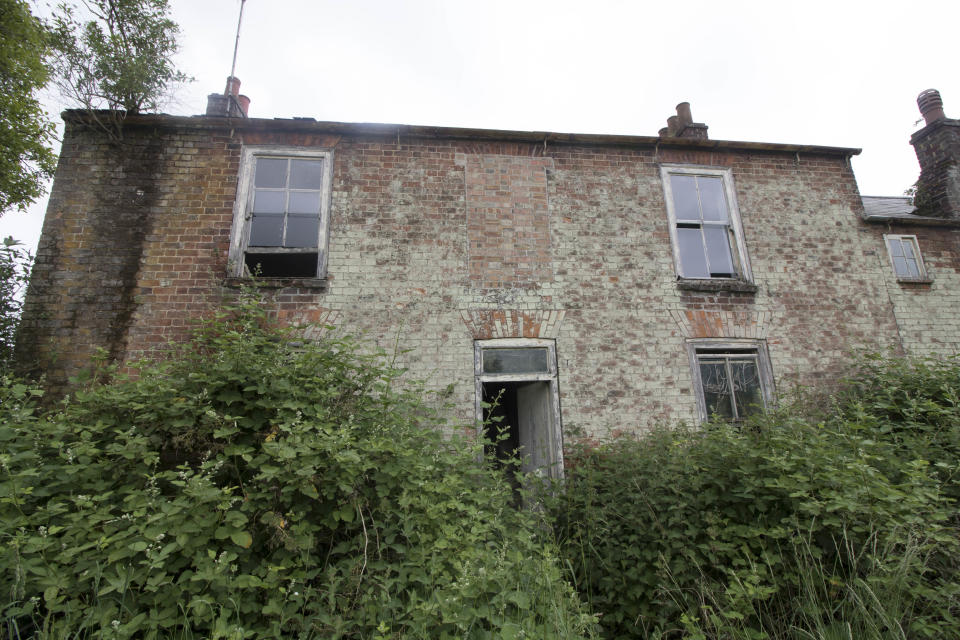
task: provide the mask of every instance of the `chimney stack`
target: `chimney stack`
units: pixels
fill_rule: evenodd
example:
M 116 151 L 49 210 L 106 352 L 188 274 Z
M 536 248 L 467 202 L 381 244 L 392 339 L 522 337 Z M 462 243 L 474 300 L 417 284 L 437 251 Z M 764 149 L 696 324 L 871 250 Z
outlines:
M 249 97 L 239 94 L 240 80 L 234 76 L 228 76 L 224 94 L 209 94 L 206 115 L 224 117 L 248 117 L 248 112 L 250 101 Z
M 943 109 L 943 102 L 938 90 L 928 89 L 918 96 L 917 103 L 926 125 L 911 137 L 921 170 L 914 202 L 918 215 L 956 219 L 960 219 L 960 120 L 947 118 Z
M 943 110 L 943 103 L 939 92 L 935 89 L 929 89 L 920 93 L 917 99 L 917 104 L 927 126 L 938 120 L 945 118 L 945 114 Z
M 659 137 L 664 138 L 678 137 L 685 138 L 708 139 L 706 124 L 693 122 L 690 106 L 689 102 L 682 102 L 676 106 L 677 115 L 669 117 L 667 121 L 668 125 L 667 127 L 659 131 Z

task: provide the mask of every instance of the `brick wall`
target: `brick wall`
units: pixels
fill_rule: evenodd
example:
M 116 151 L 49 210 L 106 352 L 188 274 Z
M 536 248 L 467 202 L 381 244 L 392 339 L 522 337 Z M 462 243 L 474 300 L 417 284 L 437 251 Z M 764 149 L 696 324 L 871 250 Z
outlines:
M 876 256 L 886 291 L 893 305 L 903 349 L 911 355 L 949 356 L 960 353 L 960 230 L 957 226 L 924 226 L 894 222 L 884 225 L 871 225 L 869 231 L 877 248 Z M 883 234 L 915 235 L 929 280 L 925 282 L 899 281 L 895 275 L 884 243 Z
M 916 203 L 920 213 L 927 215 L 960 218 L 960 137 L 960 120 L 943 118 L 926 126 L 914 134 L 911 139 L 922 170 L 917 186 Z
M 118 358 L 133 358 L 186 336 L 193 318 L 208 312 L 234 290 L 224 286 L 240 155 L 244 143 L 332 148 L 334 156 L 328 280 L 325 288 L 291 287 L 270 291 L 282 319 L 316 321 L 363 333 L 386 348 L 400 347 L 399 361 L 438 390 L 453 382 L 452 400 L 466 423 L 474 416 L 473 340 L 497 337 L 536 337 L 556 339 L 563 431 L 594 436 L 645 428 L 655 422 L 695 418 L 696 406 L 686 342 L 687 338 L 736 337 L 766 339 L 778 390 L 832 380 L 852 347 L 882 348 L 899 343 L 888 278 L 874 231 L 863 228 L 858 191 L 846 157 L 841 154 L 713 147 L 699 141 L 552 143 L 401 134 L 303 124 L 300 128 L 261 121 L 243 126 L 217 126 L 217 119 L 162 118 L 147 126 L 129 126 L 124 154 L 74 125 L 69 126 L 25 315 L 20 360 L 38 361 L 57 385 L 88 363 L 93 346 L 102 345 Z M 731 168 L 757 291 L 686 291 L 677 286 L 659 162 L 700 164 Z

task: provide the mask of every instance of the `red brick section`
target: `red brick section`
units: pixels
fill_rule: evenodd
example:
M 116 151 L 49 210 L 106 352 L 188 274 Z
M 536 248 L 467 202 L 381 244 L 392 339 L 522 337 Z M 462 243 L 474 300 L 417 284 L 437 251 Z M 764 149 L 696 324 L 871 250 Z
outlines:
M 552 280 L 546 171 L 553 166 L 550 158 L 496 155 L 470 155 L 464 157 L 464 163 L 470 279 L 473 286 L 492 289 L 531 286 Z

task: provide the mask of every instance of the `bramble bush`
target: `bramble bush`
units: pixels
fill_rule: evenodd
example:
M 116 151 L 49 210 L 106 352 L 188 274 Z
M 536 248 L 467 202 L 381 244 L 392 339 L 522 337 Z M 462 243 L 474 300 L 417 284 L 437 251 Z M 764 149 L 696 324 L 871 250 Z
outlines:
M 763 416 L 741 425 L 711 424 L 699 429 L 661 429 L 637 439 L 621 439 L 584 453 L 551 507 L 557 538 L 581 596 L 600 616 L 606 638 L 781 639 L 960 638 L 960 580 L 958 574 L 957 478 L 960 429 L 960 367 L 958 361 L 902 361 L 868 356 L 860 360 L 856 376 L 847 381 L 832 410 L 814 412 L 795 406 Z
M 482 445 L 442 436 L 442 420 L 418 388 L 400 389 L 397 371 L 383 355 L 365 355 L 350 338 L 329 338 L 317 343 L 296 342 L 292 333 L 272 326 L 257 299 L 244 294 L 238 304 L 199 327 L 193 340 L 162 362 L 141 365 L 136 378 L 88 384 L 53 411 L 37 409 L 37 388 L 5 378 L 0 390 L 0 589 L 5 595 L 0 636 L 11 638 L 565 638 L 591 637 L 594 623 L 563 576 L 555 550 L 542 542 L 536 513 L 511 507 L 512 490 L 502 476 L 478 461 Z

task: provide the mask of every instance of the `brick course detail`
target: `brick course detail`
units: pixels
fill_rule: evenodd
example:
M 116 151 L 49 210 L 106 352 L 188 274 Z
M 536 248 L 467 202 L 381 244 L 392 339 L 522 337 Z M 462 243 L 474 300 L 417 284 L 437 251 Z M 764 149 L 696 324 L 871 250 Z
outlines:
M 847 151 L 687 139 L 565 137 L 537 140 L 534 134 L 475 132 L 286 121 L 141 116 L 128 118 L 122 145 L 111 144 L 74 114 L 68 124 L 24 316 L 18 356 L 23 365 L 45 372 L 52 387 L 62 390 L 100 346 L 120 362 L 151 354 L 187 337 L 194 322 L 236 293 L 226 273 L 242 148 L 252 144 L 324 149 L 334 154 L 327 275 L 323 287 L 299 285 L 267 289 L 268 302 L 285 323 L 312 322 L 363 335 L 398 353 L 398 363 L 436 390 L 454 383 L 451 399 L 465 424 L 472 424 L 475 408 L 474 339 L 543 338 L 555 340 L 563 429 L 599 439 L 614 431 L 640 430 L 658 422 L 696 419 L 696 400 L 686 341 L 697 338 L 747 338 L 766 341 L 778 391 L 835 380 L 853 347 L 946 353 L 960 347 L 957 231 L 927 228 L 915 231 L 934 282 L 907 287 L 893 277 L 878 229 L 861 222 L 862 207 Z M 659 163 L 681 163 L 731 169 L 756 291 L 690 290 L 678 287 Z

